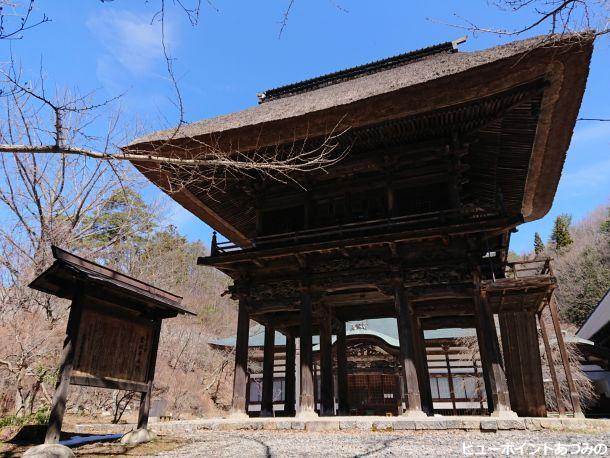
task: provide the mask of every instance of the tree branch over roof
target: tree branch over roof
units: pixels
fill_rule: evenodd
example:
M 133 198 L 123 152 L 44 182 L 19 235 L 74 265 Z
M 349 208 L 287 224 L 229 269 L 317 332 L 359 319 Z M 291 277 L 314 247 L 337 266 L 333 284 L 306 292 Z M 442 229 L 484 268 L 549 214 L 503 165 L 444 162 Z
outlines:
M 528 11 L 537 18 L 513 29 L 481 26 L 472 21 L 457 14 L 453 14 L 464 24 L 456 24 L 433 20 L 435 22 L 476 33 L 489 33 L 504 36 L 519 36 L 542 27 L 546 27 L 546 34 L 550 36 L 576 32 L 586 32 L 597 36 L 607 34 L 610 30 L 610 5 L 607 1 L 587 0 L 497 0 L 490 3 L 503 11 L 515 13 L 522 11 Z

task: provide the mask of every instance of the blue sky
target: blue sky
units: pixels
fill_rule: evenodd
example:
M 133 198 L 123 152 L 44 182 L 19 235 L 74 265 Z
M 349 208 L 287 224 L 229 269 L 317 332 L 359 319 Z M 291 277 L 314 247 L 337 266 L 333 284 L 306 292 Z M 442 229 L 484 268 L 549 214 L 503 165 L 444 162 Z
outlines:
M 277 86 L 459 37 L 466 32 L 443 23 L 461 23 L 456 14 L 480 25 L 510 27 L 529 20 L 526 14 L 517 15 L 499 10 L 484 0 L 422 2 L 334 0 L 296 0 L 283 33 L 279 38 L 280 22 L 288 1 L 231 1 L 213 0 L 212 6 L 203 0 L 200 24 L 192 28 L 183 12 L 170 8 L 166 23 L 166 34 L 185 104 L 186 120 L 191 121 L 239 110 L 257 104 L 256 93 Z M 160 45 L 160 26 L 151 22 L 158 2 L 139 0 L 104 2 L 97 1 L 39 0 L 36 7 L 47 14 L 52 21 L 27 32 L 24 39 L 1 43 L 3 56 L 7 55 L 9 45 L 27 73 L 37 74 L 42 64 L 49 85 L 60 87 L 77 87 L 84 92 L 95 90 L 100 99 L 126 92 L 121 103 L 127 117 L 142 123 L 147 131 L 170 126 L 178 119 Z M 610 203 L 610 123 L 578 122 L 553 207 L 544 219 L 521 226 L 510 247 L 517 252 L 530 251 L 535 230 L 547 239 L 556 215 L 570 212 L 576 221 L 597 206 Z M 606 38 L 597 42 L 581 113 L 583 117 L 610 117 L 610 41 Z M 209 242 L 211 229 L 175 204 L 167 219 L 188 237 Z M 462 51 L 475 50 L 503 43 L 510 39 L 488 34 L 480 34 L 459 47 Z M 158 191 L 151 187 L 145 191 L 148 198 L 154 198 Z

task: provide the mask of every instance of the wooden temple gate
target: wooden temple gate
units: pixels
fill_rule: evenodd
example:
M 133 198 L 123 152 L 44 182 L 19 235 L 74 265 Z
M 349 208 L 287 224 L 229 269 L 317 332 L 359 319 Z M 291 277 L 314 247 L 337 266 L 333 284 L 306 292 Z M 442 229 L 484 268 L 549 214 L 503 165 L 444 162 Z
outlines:
M 525 350 L 536 346 L 537 316 L 548 304 L 564 362 L 575 414 L 579 409 L 552 296 L 556 283 L 549 266 L 526 277 L 516 276 L 507 260 L 510 238 L 518 225 L 544 216 L 550 209 L 584 90 L 593 38 L 567 35 L 550 44 L 535 38 L 473 53 L 458 52 L 457 40 L 263 92 L 258 107 L 188 126 L 181 132 L 158 132 L 133 142 L 124 149 L 135 154 L 188 154 L 189 147 L 198 152 L 211 145 L 230 154 L 238 145 L 241 156 L 287 158 L 295 151 L 335 151 L 342 160 L 319 166 L 319 173 L 288 172 L 290 179 L 271 180 L 268 173 L 228 174 L 221 187 L 189 173 L 186 182 L 180 171 L 140 161 L 134 163 L 148 178 L 166 190 L 175 179 L 184 184 L 172 197 L 230 240 L 220 243 L 213 237 L 210 255 L 199 259 L 200 264 L 219 268 L 235 281 L 229 292 L 239 304 L 233 398 L 234 415 L 246 415 L 249 321 L 254 320 L 266 327 L 263 368 L 262 415 L 273 415 L 273 370 L 275 329 L 286 335 L 286 385 L 298 388 L 298 398 L 286 397 L 286 411 L 313 416 L 316 399 L 311 336 L 320 337 L 320 415 L 335 415 L 334 384 L 336 379 L 339 414 L 349 413 L 345 326 L 348 321 L 388 317 L 396 318 L 404 414 L 419 416 L 433 413 L 423 335 L 424 330 L 452 327 L 473 328 L 477 331 L 488 410 L 492 414 L 545 415 L 539 354 Z M 337 335 L 336 378 L 333 373 L 332 335 Z M 299 341 L 298 381 L 293 377 L 297 336 Z M 494 316 L 499 316 L 500 334 Z

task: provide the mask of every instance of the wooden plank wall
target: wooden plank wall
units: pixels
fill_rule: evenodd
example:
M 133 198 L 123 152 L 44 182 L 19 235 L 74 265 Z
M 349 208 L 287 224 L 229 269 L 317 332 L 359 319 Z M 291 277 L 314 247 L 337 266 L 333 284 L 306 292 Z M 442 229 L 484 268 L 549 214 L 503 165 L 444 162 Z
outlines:
M 154 328 L 152 322 L 134 318 L 127 320 L 122 317 L 115 317 L 86 308 L 83 311 L 78 333 L 77 345 L 72 376 L 77 377 L 109 378 L 146 383 Z
M 546 410 L 543 380 L 535 313 L 528 311 L 504 312 L 499 314 L 500 329 L 502 342 L 505 370 L 512 410 L 520 416 L 528 416 L 541 417 L 546 416 Z

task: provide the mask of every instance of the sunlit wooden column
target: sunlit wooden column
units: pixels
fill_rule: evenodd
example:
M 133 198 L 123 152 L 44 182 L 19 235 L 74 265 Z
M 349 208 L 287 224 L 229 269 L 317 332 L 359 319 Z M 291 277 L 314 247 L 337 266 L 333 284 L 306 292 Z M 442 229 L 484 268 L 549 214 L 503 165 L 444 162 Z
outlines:
M 487 393 L 488 404 L 490 413 L 495 416 L 501 415 L 512 416 L 517 416 L 511 409 L 507 383 L 501 357 L 497 332 L 493 315 L 488 303 L 485 293 L 481 288 L 480 272 L 473 268 L 473 284 L 474 288 L 473 297 L 477 319 L 477 335 Z
M 402 415 L 425 416 L 424 412 L 422 411 L 418 377 L 415 363 L 416 355 L 415 342 L 414 335 L 415 327 L 413 322 L 415 318 L 412 307 L 409 301 L 401 279 L 396 279 L 394 286 L 394 298 L 397 315 L 397 322 L 400 352 L 400 362 L 402 366 L 406 403 L 406 410 Z
M 273 325 L 269 323 L 265 326 L 264 347 L 263 372 L 263 379 L 261 405 L 261 417 L 273 417 L 273 391 L 274 379 L 275 333 L 275 329 Z
M 500 334 L 501 334 L 504 365 L 512 410 L 520 416 L 529 417 L 541 417 L 546 416 L 546 408 L 543 377 L 535 312 L 527 309 L 513 311 L 502 311 L 499 315 Z
M 285 375 L 284 396 L 285 403 L 284 406 L 284 413 L 288 416 L 294 416 L 296 411 L 295 409 L 296 377 L 296 351 L 295 336 L 293 331 L 286 331 Z
M 326 416 L 334 415 L 334 398 L 333 375 L 332 346 L 332 325 L 331 321 L 332 317 L 329 311 L 325 309 L 320 319 L 320 363 L 321 377 L 320 400 L 320 414 Z
M 338 404 L 338 411 L 339 415 L 349 415 L 348 385 L 347 366 L 347 353 L 346 330 L 346 322 L 341 322 L 338 332 L 336 345 L 337 363 Z
M 429 371 L 427 359 L 426 347 L 424 333 L 420 317 L 413 317 L 414 332 L 413 337 L 415 344 L 415 361 L 418 378 L 421 401 L 422 409 L 427 415 L 433 415 L 433 404 L 430 384 Z
M 556 403 L 559 415 L 564 417 L 565 413 L 565 408 L 555 367 L 553 355 L 548 336 L 548 332 L 541 311 L 538 315 L 538 320 L 545 349 L 545 351 L 553 386 Z
M 235 362 L 231 416 L 247 416 L 246 396 L 247 382 L 248 356 L 249 326 L 249 312 L 246 298 L 242 297 L 239 301 L 237 329 L 235 353 Z
M 571 373 L 570 362 L 561 330 L 556 302 L 555 302 L 554 293 L 549 300 L 549 308 L 553 325 L 557 340 L 568 386 L 570 394 L 570 398 L 572 405 L 574 416 L 582 417 L 583 416 L 580 404 L 580 398 L 578 393 Z
M 301 292 L 300 325 L 300 385 L 299 416 L 317 416 L 314 409 L 314 386 L 312 352 L 312 301 L 310 288 L 306 285 Z

